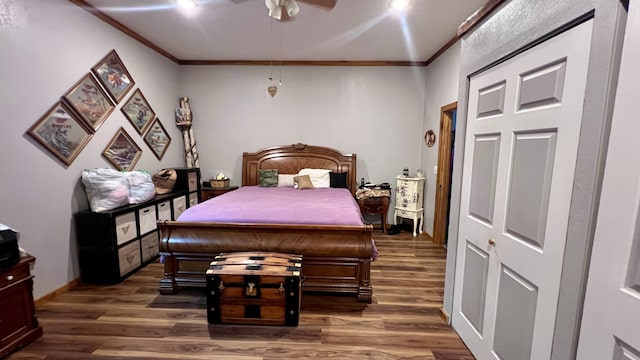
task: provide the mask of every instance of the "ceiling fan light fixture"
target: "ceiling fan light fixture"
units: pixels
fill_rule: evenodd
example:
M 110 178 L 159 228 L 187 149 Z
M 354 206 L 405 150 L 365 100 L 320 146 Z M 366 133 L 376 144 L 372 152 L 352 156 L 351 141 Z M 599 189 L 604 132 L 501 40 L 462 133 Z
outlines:
M 293 17 L 299 13 L 299 7 L 295 0 L 284 0 L 284 7 L 286 10 L 289 17 Z
M 265 4 L 269 11 L 269 16 L 280 21 L 282 18 L 283 9 L 289 17 L 293 17 L 299 13 L 299 7 L 296 0 L 265 0 Z
M 279 0 L 265 0 L 265 4 L 269 11 L 269 16 L 278 20 L 280 20 L 282 15 L 282 9 L 279 3 Z

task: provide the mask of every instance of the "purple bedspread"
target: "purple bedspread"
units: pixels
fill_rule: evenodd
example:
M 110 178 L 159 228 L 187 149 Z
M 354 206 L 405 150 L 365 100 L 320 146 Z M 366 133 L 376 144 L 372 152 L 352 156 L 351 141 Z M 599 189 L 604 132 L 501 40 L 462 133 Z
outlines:
M 304 190 L 299 190 L 292 187 L 269 187 L 245 186 L 191 207 L 182 213 L 177 220 L 188 222 L 220 222 L 245 223 L 298 224 L 327 225 L 363 225 L 363 219 L 357 203 L 349 190 L 340 188 L 319 188 Z

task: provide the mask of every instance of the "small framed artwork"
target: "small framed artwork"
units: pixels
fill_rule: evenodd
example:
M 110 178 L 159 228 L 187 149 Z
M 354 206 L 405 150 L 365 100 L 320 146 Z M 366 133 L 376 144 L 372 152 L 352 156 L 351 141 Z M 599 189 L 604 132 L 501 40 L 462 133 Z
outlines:
M 93 136 L 93 133 L 85 126 L 83 122 L 77 119 L 67 105 L 59 101 L 50 108 L 27 132 L 27 133 L 41 144 L 65 164 L 70 165 Z
M 123 171 L 131 171 L 140 158 L 142 153 L 141 149 L 123 128 L 121 127 L 116 133 L 103 152 L 103 156 L 118 170 Z
M 94 133 L 106 119 L 115 107 L 107 95 L 89 72 L 81 80 L 77 82 L 63 98 L 67 101 L 70 106 Z
M 147 129 L 155 118 L 155 113 L 144 96 L 139 88 L 138 88 L 126 102 L 121 109 L 124 114 L 141 136 Z
M 171 141 L 171 139 L 166 130 L 158 118 L 157 117 L 149 128 L 145 136 L 144 135 L 144 140 L 148 145 L 151 149 L 154 155 L 160 160 L 161 160 L 169 145 Z
M 109 94 L 117 105 L 130 90 L 134 87 L 135 83 L 115 50 L 114 49 L 91 69 L 104 88 Z
M 435 144 L 436 140 L 436 136 L 434 131 L 430 129 L 425 133 L 425 143 L 427 147 L 431 147 Z

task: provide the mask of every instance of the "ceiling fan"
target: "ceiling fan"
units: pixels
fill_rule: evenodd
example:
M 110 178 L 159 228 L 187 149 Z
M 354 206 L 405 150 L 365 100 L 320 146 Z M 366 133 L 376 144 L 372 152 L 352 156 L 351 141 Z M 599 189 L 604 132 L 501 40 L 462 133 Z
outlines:
M 300 9 L 298 3 L 303 3 L 328 10 L 332 9 L 335 7 L 337 0 L 264 0 L 266 6 L 269 11 L 269 16 L 280 21 L 288 21 L 298 14 Z M 237 3 L 247 1 L 245 0 L 232 0 Z

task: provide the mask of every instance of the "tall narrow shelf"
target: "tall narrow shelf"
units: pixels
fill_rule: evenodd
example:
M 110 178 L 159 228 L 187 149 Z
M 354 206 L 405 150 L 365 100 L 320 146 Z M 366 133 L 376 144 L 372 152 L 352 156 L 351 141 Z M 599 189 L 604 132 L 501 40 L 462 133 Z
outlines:
M 396 200 L 394 214 L 394 224 L 397 224 L 397 218 L 399 217 L 413 220 L 413 237 L 417 236 L 418 221 L 419 223 L 419 233 L 423 233 L 423 219 L 424 215 L 423 204 L 423 195 L 425 179 L 424 177 L 413 177 L 397 176 L 396 193 Z

